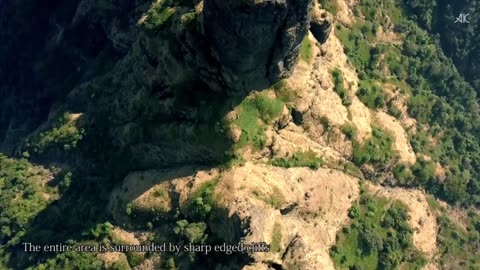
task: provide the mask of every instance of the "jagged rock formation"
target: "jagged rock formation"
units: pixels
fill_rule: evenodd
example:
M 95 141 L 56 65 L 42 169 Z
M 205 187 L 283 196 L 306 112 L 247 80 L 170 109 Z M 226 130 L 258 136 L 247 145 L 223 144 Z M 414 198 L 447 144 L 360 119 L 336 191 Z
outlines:
M 326 42 L 329 37 L 331 32 L 332 32 L 333 22 L 333 16 L 329 13 L 325 12 L 320 15 L 316 16 L 312 16 L 312 20 L 310 26 L 310 30 L 317 40 L 322 44 Z
M 250 0 L 246 1 L 230 0 L 204 0 L 204 23 L 206 36 L 216 59 L 222 66 L 222 76 L 227 86 L 240 90 L 262 89 L 290 74 L 297 58 L 302 40 L 306 34 L 308 29 L 311 0 Z

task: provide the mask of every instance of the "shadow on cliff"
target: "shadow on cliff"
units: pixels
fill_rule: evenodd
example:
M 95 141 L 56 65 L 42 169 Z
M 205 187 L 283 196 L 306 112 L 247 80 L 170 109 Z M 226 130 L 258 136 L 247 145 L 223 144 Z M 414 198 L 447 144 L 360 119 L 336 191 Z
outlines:
M 143 64 L 133 67 L 126 61 L 123 65 L 131 68 L 116 77 L 106 77 L 97 96 L 92 100 L 90 92 L 84 91 L 85 98 L 67 102 L 66 109 L 84 113 L 78 121 L 87 132 L 76 149 L 72 150 L 68 153 L 52 152 L 30 157 L 31 162 L 47 167 L 58 166 L 66 170 L 49 183 L 53 188 L 60 187 L 68 170 L 72 172 L 71 185 L 61 188 L 61 195 L 59 199 L 51 203 L 34 218 L 19 243 L 9 250 L 12 254 L 7 265 L 13 269 L 25 269 L 60 255 L 55 253 L 25 253 L 21 244 L 27 242 L 43 245 L 72 242 L 101 241 L 97 234 L 99 226 L 107 222 L 114 222 L 106 210 L 112 191 L 129 172 L 150 169 L 171 170 L 170 176 L 142 185 L 134 195 L 140 195 L 159 183 L 182 177 L 192 176 L 199 170 L 205 170 L 222 166 L 234 157 L 233 150 L 234 145 L 223 125 L 226 115 L 248 96 L 247 92 L 238 93 L 234 96 L 227 95 L 227 91 L 221 92 L 212 90 L 206 81 L 195 76 L 184 82 L 168 86 L 161 80 L 155 80 L 146 87 L 142 76 L 158 75 L 158 70 L 148 74 L 147 70 L 155 70 L 160 63 L 147 52 L 132 61 L 132 66 L 139 62 L 149 66 L 142 69 L 132 81 L 128 81 L 135 68 L 144 68 Z M 203 257 L 201 262 L 208 262 L 208 266 L 226 263 L 233 258 L 217 257 Z M 116 116 L 124 114 L 122 110 L 133 106 L 140 107 L 128 121 Z M 228 216 L 228 211 L 221 209 L 219 223 L 239 223 Z M 178 61 L 182 61 L 182 51 L 173 51 Z M 144 95 L 139 103 L 130 103 L 130 99 Z M 174 109 L 166 114 L 159 107 L 170 106 Z M 123 89 L 117 89 L 118 80 L 123 82 Z M 247 264 L 245 260 L 239 259 L 238 264 Z M 149 88 L 144 92 L 140 92 L 142 87 Z M 119 132 L 128 129 L 124 135 Z M 151 110 L 155 113 L 144 112 Z M 187 167 L 191 169 L 177 169 Z
M 222 166 L 232 158 L 233 144 L 221 124 L 227 114 L 245 98 L 245 96 L 232 97 L 215 92 L 211 92 L 205 84 L 197 81 L 191 84 L 179 86 L 176 90 L 176 110 L 175 117 L 168 119 L 154 118 L 139 122 L 138 127 L 144 130 L 141 140 L 124 147 L 112 144 L 111 132 L 107 120 L 102 117 L 91 117 L 86 130 L 86 134 L 77 149 L 67 154 L 55 152 L 51 152 L 31 157 L 33 162 L 46 167 L 61 165 L 66 170 L 49 183 L 53 188 L 58 187 L 64 180 L 67 170 L 73 173 L 71 185 L 61 191 L 61 197 L 49 205 L 34 218 L 19 244 L 10 249 L 12 255 L 9 259 L 8 266 L 14 269 L 25 269 L 46 260 L 56 258 L 59 254 L 53 253 L 25 253 L 21 244 L 27 242 L 41 245 L 74 242 L 101 241 L 95 234 L 102 223 L 110 222 L 118 226 L 106 210 L 112 191 L 129 172 L 152 169 L 169 171 L 167 177 L 159 178 L 152 182 L 139 184 L 140 188 L 135 190 L 135 196 L 139 196 L 159 183 L 182 177 L 193 176 L 198 171 Z M 218 254 L 213 256 L 200 256 L 199 261 L 210 265 L 226 264 L 230 261 L 239 264 L 247 264 L 248 260 L 243 256 L 228 256 L 228 260 Z M 169 130 L 166 135 L 155 128 L 165 124 L 169 126 L 186 125 L 192 132 L 182 133 Z M 235 223 L 228 215 L 228 211 L 223 209 L 220 222 Z M 85 122 L 84 118 L 89 118 L 88 113 L 81 116 L 79 123 Z M 189 116 L 183 115 L 183 110 L 189 110 Z

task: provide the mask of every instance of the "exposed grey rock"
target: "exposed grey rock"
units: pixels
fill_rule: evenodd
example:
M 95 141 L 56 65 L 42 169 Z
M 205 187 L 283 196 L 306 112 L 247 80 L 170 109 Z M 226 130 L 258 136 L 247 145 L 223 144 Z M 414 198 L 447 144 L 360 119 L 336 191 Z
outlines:
M 300 49 L 301 43 L 308 30 L 311 0 L 204 0 L 204 20 L 205 34 L 213 55 L 222 67 L 221 69 L 224 82 L 228 87 L 241 91 L 247 91 L 265 88 L 282 78 L 287 77 L 291 72 Z

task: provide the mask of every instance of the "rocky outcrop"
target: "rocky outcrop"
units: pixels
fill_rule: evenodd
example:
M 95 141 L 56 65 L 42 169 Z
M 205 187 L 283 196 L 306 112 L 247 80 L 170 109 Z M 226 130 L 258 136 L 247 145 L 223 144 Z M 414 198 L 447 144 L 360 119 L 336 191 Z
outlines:
M 264 89 L 274 82 L 289 75 L 295 63 L 302 41 L 308 30 L 311 0 L 204 0 L 204 24 L 206 37 L 214 56 L 221 66 L 223 80 L 226 85 L 237 90 L 248 91 L 254 89 Z
M 330 13 L 324 12 L 322 14 L 317 16 L 313 16 L 310 26 L 310 29 L 312 33 L 318 41 L 318 42 L 323 43 L 322 44 L 326 42 L 329 37 L 331 32 L 332 32 L 333 22 L 333 17 Z

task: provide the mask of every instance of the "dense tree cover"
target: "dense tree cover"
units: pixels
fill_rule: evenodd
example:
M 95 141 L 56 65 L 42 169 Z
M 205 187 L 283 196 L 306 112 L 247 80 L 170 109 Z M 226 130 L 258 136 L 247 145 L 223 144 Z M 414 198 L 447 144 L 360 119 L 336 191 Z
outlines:
M 447 56 L 451 58 L 460 72 L 474 87 L 479 93 L 480 89 L 480 64 L 478 60 L 480 57 L 480 49 L 478 45 L 480 42 L 480 37 L 478 34 L 478 28 L 480 25 L 480 19 L 478 15 L 480 11 L 480 2 L 476 0 L 459 1 L 437 0 L 403 0 L 413 20 L 418 21 L 422 27 L 439 36 L 443 50 Z M 470 14 L 467 18 L 470 23 L 454 23 L 461 13 L 466 14 Z
M 48 205 L 48 202 L 42 194 L 48 192 L 42 187 L 43 181 L 48 178 L 48 171 L 39 167 L 35 167 L 30 164 L 24 159 L 17 161 L 0 154 L 0 204 L 2 207 L 0 209 L 0 245 L 7 247 L 19 244 L 21 238 L 28 229 L 31 224 L 33 218 Z
M 440 264 L 443 268 L 448 269 L 460 268 L 463 269 L 480 269 L 480 256 L 478 256 L 480 251 L 480 217 L 471 211 L 463 222 L 466 224 L 465 228 L 460 227 L 445 214 L 440 215 L 437 220 L 439 226 L 438 239 L 439 247 L 441 256 L 440 260 Z
M 359 201 L 355 203 L 349 211 L 349 216 L 352 220 L 352 224 L 344 228 L 337 235 L 337 243 L 331 248 L 330 253 L 336 265 L 343 269 L 397 269 L 400 267 L 407 269 L 420 269 L 424 265 L 426 261 L 420 253 L 414 249 L 413 244 L 412 235 L 413 231 L 408 224 L 408 215 L 406 206 L 399 202 L 395 201 L 390 203 L 384 198 L 374 196 L 363 190 Z
M 365 14 L 366 20 L 358 18 L 354 26 L 350 28 L 339 27 L 339 37 L 345 46 L 346 53 L 357 69 L 362 83 L 373 80 L 392 83 L 400 88 L 404 94 L 409 95 L 408 114 L 418 120 L 417 132 L 411 132 L 411 142 L 416 152 L 428 155 L 446 169 L 447 178 L 440 182 L 435 175 L 426 180 L 417 181 L 417 185 L 425 187 L 429 191 L 450 202 L 466 205 L 478 205 L 480 200 L 480 113 L 475 91 L 456 70 L 451 60 L 445 56 L 433 38 L 415 23 L 407 19 L 403 7 L 396 1 L 382 0 L 380 10 L 378 1 L 361 0 L 355 12 Z M 378 21 L 381 27 L 388 28 L 394 26 L 395 33 L 404 39 L 403 44 L 376 44 L 369 33 L 374 29 L 370 21 Z M 380 72 L 379 67 L 388 67 L 389 73 Z M 366 97 L 375 92 L 364 91 Z M 368 103 L 373 98 L 364 100 Z M 429 21 L 427 13 L 425 20 Z
M 367 81 L 363 81 L 359 88 L 357 94 L 360 100 L 371 109 L 379 109 L 385 107 L 386 103 L 386 96 L 385 92 L 382 87 L 368 83 Z
M 22 269 L 75 269 L 98 269 L 103 263 L 97 260 L 94 254 L 73 252 L 66 253 L 50 254 L 51 257 L 38 253 L 30 253 L 28 257 L 18 256 L 17 252 L 23 250 L 22 242 L 31 242 L 36 244 L 61 242 L 65 240 L 64 236 L 71 230 L 75 231 L 77 237 L 82 231 L 81 227 L 85 224 L 85 209 L 94 209 L 88 204 L 79 206 L 75 209 L 69 209 L 68 213 L 62 213 L 53 201 L 58 199 L 58 192 L 66 193 L 67 184 L 61 184 L 71 180 L 71 173 L 59 174 L 57 178 L 52 178 L 52 173 L 48 170 L 31 164 L 26 159 L 16 160 L 0 154 L 0 269 L 7 269 L 13 268 Z M 85 232 L 86 239 L 97 238 L 103 238 L 109 233 L 105 233 L 104 226 L 98 226 Z M 78 241 L 70 240 L 69 244 L 74 245 Z M 35 268 L 29 264 L 35 261 Z M 89 220 L 94 223 L 94 218 Z

